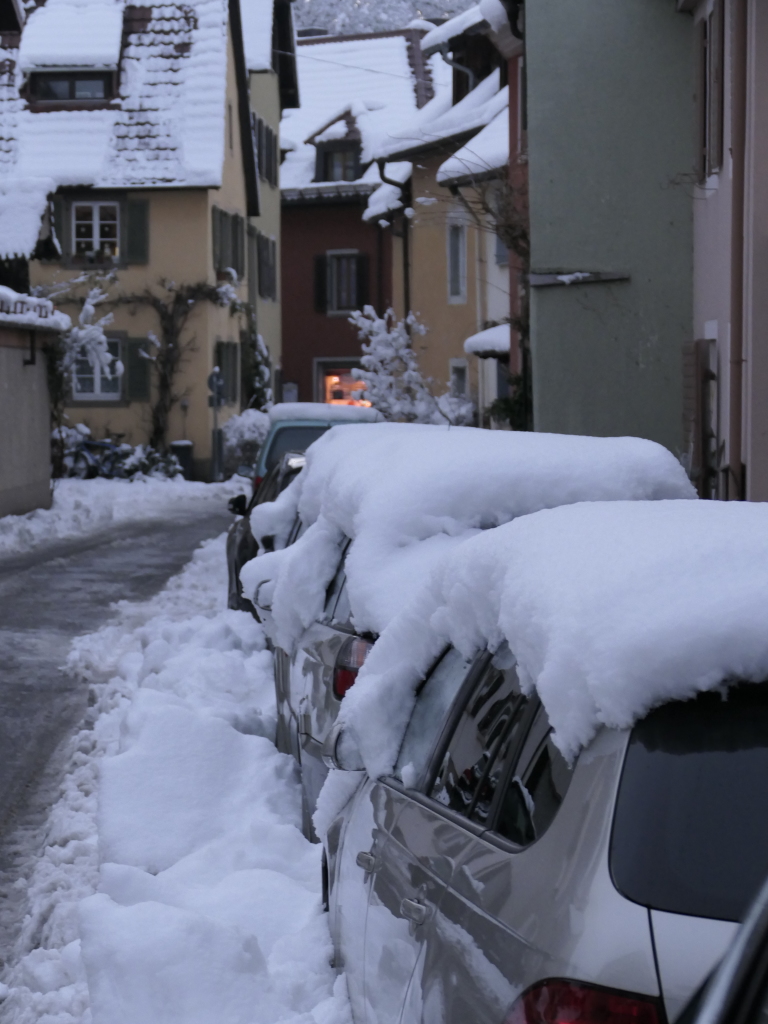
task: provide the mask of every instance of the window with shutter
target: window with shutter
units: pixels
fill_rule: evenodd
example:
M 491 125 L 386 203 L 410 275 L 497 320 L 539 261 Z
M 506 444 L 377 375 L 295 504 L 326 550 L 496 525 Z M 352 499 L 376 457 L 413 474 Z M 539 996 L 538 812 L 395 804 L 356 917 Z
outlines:
M 369 302 L 369 258 L 367 254 L 359 254 L 357 257 L 356 280 L 357 293 L 356 298 L 356 308 L 361 309 Z
M 221 267 L 221 230 L 220 211 L 217 206 L 213 206 L 211 211 L 212 215 L 212 254 L 214 270 L 218 271 Z
M 327 252 L 327 301 L 326 311 L 330 313 L 344 313 L 354 310 L 358 305 L 358 270 L 360 254 L 353 250 Z
M 259 117 L 258 122 L 258 139 L 260 176 L 266 179 L 266 126 L 263 120 Z
M 255 307 L 258 293 L 258 231 L 252 226 L 248 224 L 247 231 L 247 246 L 248 302 Z

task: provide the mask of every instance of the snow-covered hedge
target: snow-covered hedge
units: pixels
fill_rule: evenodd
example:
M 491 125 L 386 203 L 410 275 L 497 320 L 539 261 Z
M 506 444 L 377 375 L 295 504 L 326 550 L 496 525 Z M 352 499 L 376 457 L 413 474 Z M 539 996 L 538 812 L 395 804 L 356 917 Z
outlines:
M 254 466 L 270 426 L 270 421 L 268 413 L 253 409 L 247 409 L 238 415 L 233 416 L 223 425 L 225 473 L 233 474 L 240 465 Z

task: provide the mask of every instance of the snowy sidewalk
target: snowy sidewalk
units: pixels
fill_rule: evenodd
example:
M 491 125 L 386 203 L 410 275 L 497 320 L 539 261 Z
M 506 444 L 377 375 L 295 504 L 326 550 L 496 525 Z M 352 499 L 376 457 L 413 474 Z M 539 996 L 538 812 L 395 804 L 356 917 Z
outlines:
M 104 532 L 116 526 L 226 509 L 227 498 L 248 490 L 250 482 L 238 477 L 220 484 L 191 483 L 179 477 L 174 479 L 111 480 L 102 478 L 90 480 L 66 479 L 55 481 L 53 506 L 49 509 L 39 509 L 24 515 L 0 517 L 0 559 L 19 555 L 62 541 L 73 540 Z
M 74 642 L 69 668 L 92 682 L 90 718 L 71 742 L 70 763 L 49 821 L 43 850 L 26 872 L 28 910 L 13 963 L 4 971 L 0 1017 L 18 1024 L 274 1024 L 301 1020 L 303 1024 L 350 1024 L 345 985 L 330 966 L 332 946 L 321 904 L 320 847 L 307 842 L 300 833 L 300 796 L 293 761 L 275 750 L 272 666 L 260 627 L 246 614 L 225 609 L 226 579 L 223 536 L 201 546 L 191 563 L 151 601 L 120 605 L 113 623 Z

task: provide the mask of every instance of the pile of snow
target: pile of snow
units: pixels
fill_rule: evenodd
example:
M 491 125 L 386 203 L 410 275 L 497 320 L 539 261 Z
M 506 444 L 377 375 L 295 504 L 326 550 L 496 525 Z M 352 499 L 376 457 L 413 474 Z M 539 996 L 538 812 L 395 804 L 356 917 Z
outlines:
M 129 480 L 97 478 L 90 480 L 64 479 L 56 481 L 51 509 L 39 509 L 26 514 L 0 517 L 0 557 L 22 554 L 44 545 L 88 536 L 134 522 L 147 522 L 203 513 L 225 508 L 227 498 L 241 493 L 243 481 L 238 477 L 220 485 L 190 482 L 178 477 L 172 479 L 136 478 Z
M 380 637 L 343 704 L 340 717 L 355 733 L 369 773 L 375 777 L 392 769 L 412 706 L 415 687 L 447 642 L 469 655 L 488 646 L 493 651 L 506 641 L 516 660 L 523 690 L 538 691 L 553 725 L 555 742 L 569 759 L 589 742 L 601 726 L 626 729 L 658 704 L 726 686 L 731 679 L 762 681 L 768 679 L 768 504 L 663 501 L 588 503 L 540 511 L 471 540 L 438 567 L 415 600 L 403 610 Z
M 71 321 L 69 316 L 55 309 L 53 304 L 49 299 L 29 296 L 15 291 L 7 286 L 0 285 L 0 325 L 18 326 L 64 332 L 70 329 Z
M 275 724 L 272 660 L 261 629 L 248 614 L 223 609 L 227 592 L 224 537 L 204 544 L 188 567 L 150 602 L 120 605 L 116 621 L 74 643 L 68 667 L 92 685 L 89 719 L 71 744 L 71 760 L 48 825 L 43 852 L 26 874 L 28 913 L 13 961 L 4 973 L 4 1015 L 17 1024 L 279 1024 L 351 1024 L 344 980 L 331 969 L 332 945 L 321 903 L 321 848 L 306 841 L 300 832 L 301 800 L 293 759 L 276 751 L 271 739 Z
M 381 218 L 402 207 L 402 189 L 393 184 L 382 182 L 370 196 L 363 217 L 363 221 L 371 221 Z M 386 177 L 403 184 L 411 178 L 413 164 L 409 161 L 400 161 L 385 164 L 384 171 Z
M 255 507 L 250 519 L 253 537 L 274 536 L 275 550 L 251 561 L 240 571 L 245 594 L 251 596 L 261 584 L 259 603 L 271 602 L 273 621 L 268 625 L 273 640 L 287 651 L 293 650 L 304 629 L 322 613 L 326 589 L 336 569 L 344 537 L 352 540 L 345 562 L 353 620 L 358 631 L 382 632 L 445 556 L 475 534 L 537 510 L 587 500 L 691 498 L 696 494 L 677 460 L 659 444 L 636 438 L 600 438 L 387 423 L 330 430 L 307 450 L 306 468 L 275 502 Z M 307 530 L 295 544 L 282 550 L 297 513 Z

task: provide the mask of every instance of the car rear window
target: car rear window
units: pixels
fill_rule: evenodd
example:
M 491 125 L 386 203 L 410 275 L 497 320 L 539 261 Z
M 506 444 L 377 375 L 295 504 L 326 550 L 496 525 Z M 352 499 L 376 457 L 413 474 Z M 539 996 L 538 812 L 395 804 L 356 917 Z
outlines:
M 717 693 L 703 694 L 691 701 L 670 703 L 650 713 L 632 732 L 619 787 L 610 854 L 611 871 L 616 887 L 631 900 L 655 909 L 688 915 L 739 921 L 768 872 L 768 688 L 767 684 L 732 686 L 725 700 Z
M 295 425 L 284 427 L 275 433 L 266 458 L 266 472 L 270 471 L 280 460 L 284 454 L 290 451 L 303 452 L 316 440 L 329 429 L 329 426 L 311 426 Z

